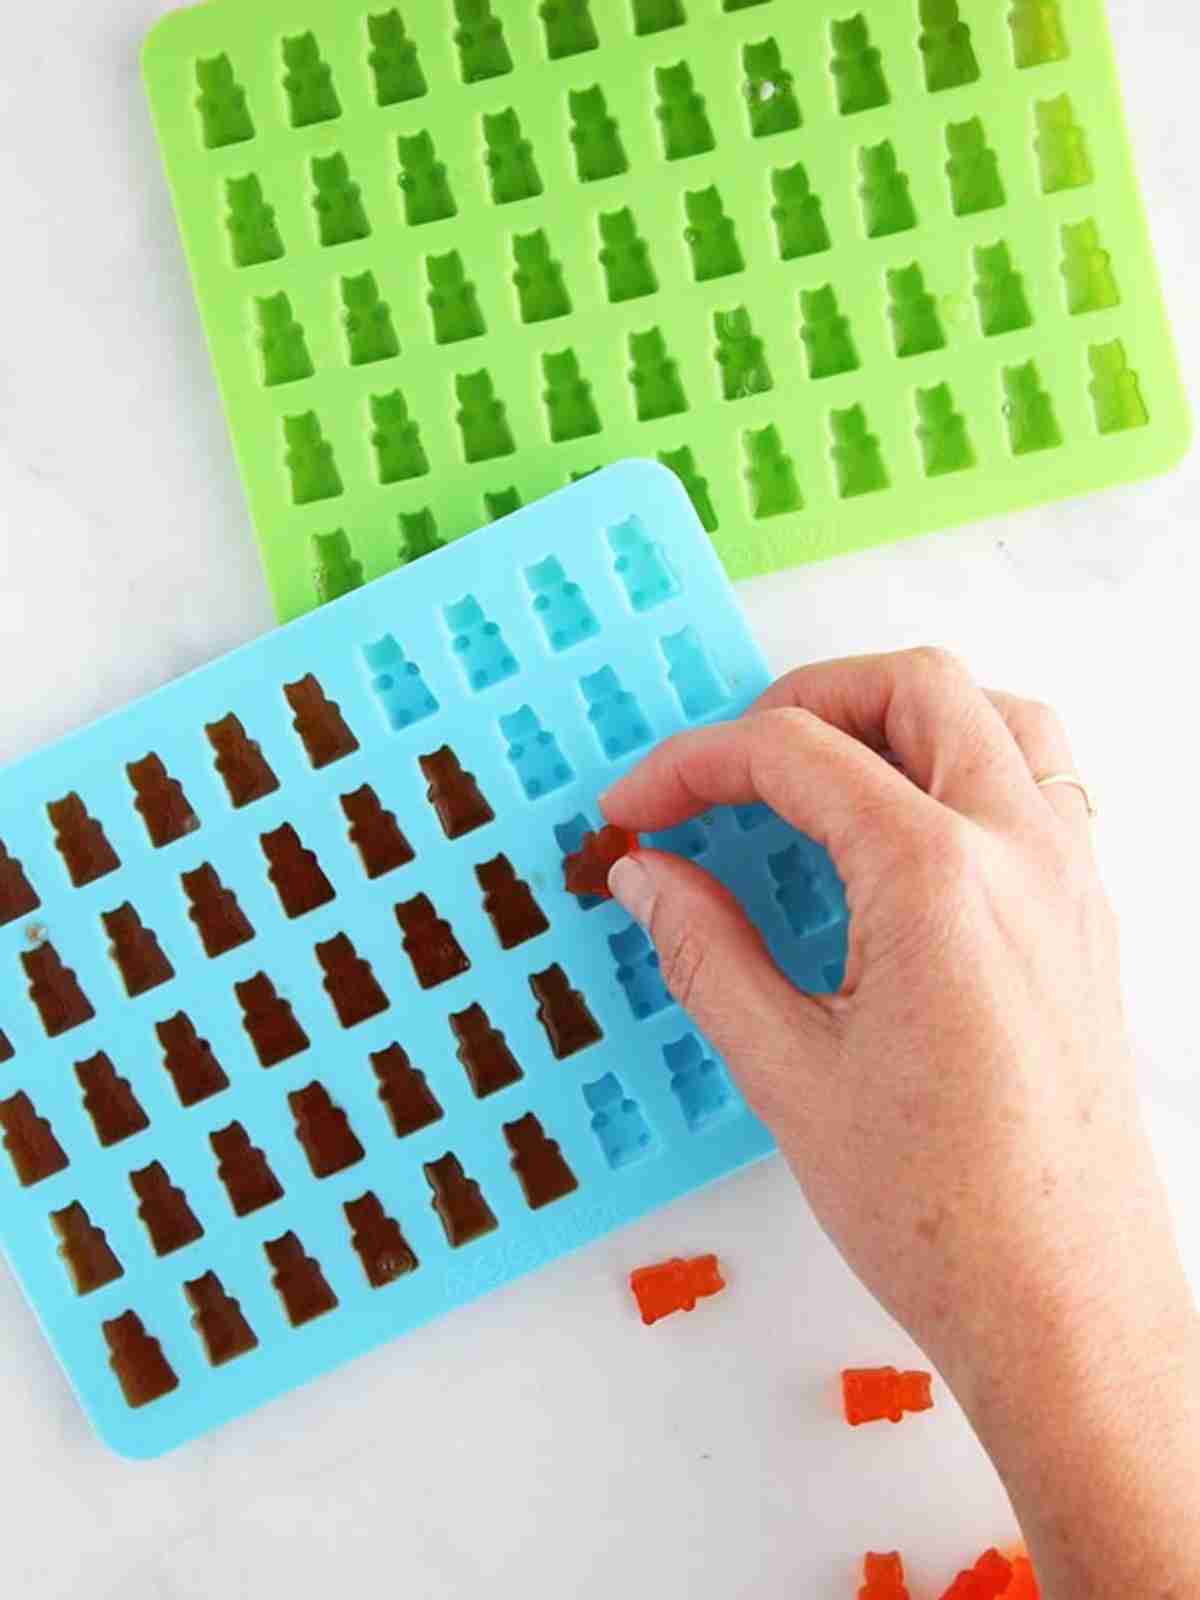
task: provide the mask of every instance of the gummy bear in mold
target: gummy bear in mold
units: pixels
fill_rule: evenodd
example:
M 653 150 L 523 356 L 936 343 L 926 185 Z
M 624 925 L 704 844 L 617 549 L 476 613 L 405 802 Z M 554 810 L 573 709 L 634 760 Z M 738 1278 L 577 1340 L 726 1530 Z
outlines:
M 474 1004 L 460 1012 L 450 1014 L 449 1023 L 458 1043 L 457 1054 L 477 1098 L 482 1099 L 502 1090 L 521 1080 L 524 1075 L 508 1045 L 503 1032 L 493 1027 L 482 1005 Z
M 569 91 L 568 106 L 571 123 L 569 136 L 574 152 L 576 175 L 581 183 L 590 183 L 619 176 L 628 171 L 628 161 L 617 122 L 609 113 L 603 90 L 598 85 L 587 89 Z
M 427 796 L 448 839 L 455 840 L 493 821 L 494 813 L 471 773 L 464 771 L 455 753 L 447 745 L 438 750 L 419 757 L 419 764 L 428 783 Z
M 562 752 L 554 735 L 543 727 L 535 712 L 527 705 L 499 719 L 501 734 L 507 742 L 507 757 L 513 767 L 527 797 L 531 800 L 542 798 L 573 781 L 574 773 Z
M 211 1270 L 192 1280 L 185 1280 L 183 1287 L 184 1294 L 193 1311 L 192 1324 L 201 1340 L 209 1363 L 214 1367 L 221 1366 L 257 1348 L 259 1341 L 243 1313 L 239 1302 L 227 1294 L 219 1277 Z
M 434 340 L 440 345 L 457 343 L 485 335 L 487 330 L 479 305 L 475 286 L 466 276 L 460 252 L 454 250 L 442 255 L 429 255 L 424 259 L 428 286 L 427 302 L 431 310 Z
M 545 384 L 543 399 L 552 443 L 568 442 L 600 433 L 602 425 L 592 395 L 592 385 L 583 378 L 575 351 L 569 350 L 543 353 L 542 362 Z
M 280 1296 L 287 1318 L 293 1327 L 302 1326 L 336 1309 L 339 1303 L 336 1295 L 325 1279 L 318 1260 L 305 1254 L 301 1239 L 291 1230 L 277 1239 L 265 1241 L 263 1247 L 273 1271 L 272 1282 Z
M 609 665 L 580 679 L 580 689 L 587 707 L 587 718 L 604 753 L 611 760 L 617 760 L 650 743 L 653 735 L 635 696 L 624 688 L 614 669 Z
M 609 303 L 618 304 L 656 294 L 659 287 L 647 245 L 639 233 L 633 213 L 628 207 L 611 213 L 601 213 L 597 219 L 601 243 L 599 259 L 604 272 Z
M 616 967 L 616 977 L 625 994 L 635 1019 L 644 1020 L 675 1003 L 661 975 L 658 955 L 644 931 L 635 925 L 631 925 L 622 932 L 608 937 L 608 942 Z
M 278 994 L 272 981 L 262 972 L 250 978 L 235 984 L 235 993 L 243 1014 L 243 1026 L 263 1067 L 271 1068 L 308 1049 L 311 1041 L 295 1017 L 290 1003 Z
M 101 1146 L 107 1148 L 143 1131 L 150 1126 L 150 1120 L 135 1094 L 128 1079 L 119 1076 L 110 1058 L 102 1051 L 88 1059 L 75 1064 L 75 1073 L 83 1092 L 83 1106 L 91 1120 Z
M 1065 224 L 1061 231 L 1063 254 L 1061 270 L 1065 282 L 1068 308 L 1071 315 L 1081 315 L 1114 308 L 1121 304 L 1121 298 L 1112 269 L 1112 257 L 1102 246 L 1097 223 L 1093 218 L 1075 224 Z
M 1060 11 L 1060 0 L 1012 0 L 1008 20 L 1012 41 L 1014 62 L 1018 69 L 1027 69 L 1067 60 L 1070 52 Z
M 771 175 L 773 203 L 771 210 L 780 258 L 785 262 L 827 252 L 832 246 L 820 198 L 812 192 L 805 167 L 798 161 L 793 167 L 774 170 Z
M 491 0 L 452 0 L 458 25 L 453 36 L 459 57 L 459 66 L 463 82 L 470 85 L 512 73 L 513 61 L 505 39 L 502 23 L 492 13 Z
M 10 1040 L 1 1028 L 0 1031 L 0 1066 L 10 1061 L 14 1058 L 15 1052 Z
M 813 290 L 801 290 L 800 297 L 802 324 L 799 336 L 805 348 L 809 377 L 816 381 L 838 376 L 859 369 L 860 363 L 849 320 L 840 313 L 835 289 L 832 284 Z
M 832 58 L 830 70 L 834 81 L 839 113 L 844 116 L 857 114 L 889 105 L 891 97 L 882 63 L 881 52 L 871 44 L 867 19 L 861 13 L 848 19 L 831 21 Z
M 10 856 L 0 840 L 0 927 L 17 920 L 37 910 L 42 902 L 27 877 L 20 861 Z
M 1120 339 L 1089 346 L 1088 355 L 1091 377 L 1089 388 L 1099 433 L 1108 435 L 1146 426 L 1150 419 L 1141 391 L 1138 375 L 1129 368 L 1125 347 Z
M 513 234 L 512 247 L 515 269 L 513 279 L 517 291 L 521 317 L 525 323 L 532 324 L 556 319 L 571 313 L 572 306 L 565 284 L 561 266 L 551 253 L 547 236 L 542 229 L 529 234 Z
M 916 405 L 918 417 L 917 438 L 921 450 L 924 472 L 927 477 L 937 477 L 972 468 L 976 460 L 969 436 L 965 417 L 955 410 L 954 399 L 949 385 L 944 383 L 933 387 L 916 391 Z
M 38 1012 L 47 1037 L 54 1038 L 91 1020 L 95 1015 L 94 1009 L 80 986 L 72 969 L 65 967 L 52 944 L 47 941 L 21 953 L 20 959 L 29 980 L 28 994 Z
M 106 837 L 102 824 L 90 816 L 80 796 L 73 792 L 58 800 L 47 803 L 47 813 L 55 834 L 55 846 L 62 857 L 73 887 L 83 887 L 118 869 L 122 863 Z
M 919 0 L 919 12 L 922 29 L 918 43 L 923 58 L 927 91 L 936 93 L 966 86 L 979 80 L 980 70 L 968 25 L 961 20 L 958 0 Z
M 752 516 L 760 520 L 801 510 L 804 503 L 799 487 L 792 458 L 785 452 L 778 428 L 771 424 L 759 430 L 749 430 L 742 436 L 746 462 L 744 475 L 749 489 Z
M 656 327 L 643 332 L 632 332 L 629 336 L 630 367 L 628 377 L 633 390 L 636 413 L 639 421 L 652 421 L 683 413 L 687 410 L 687 400 L 679 377 L 677 364 L 669 353 L 661 330 Z
M 304 1150 L 314 1176 L 324 1180 L 364 1160 L 365 1151 L 352 1129 L 345 1111 L 335 1104 L 324 1086 L 315 1081 L 305 1088 L 289 1093 L 288 1101 L 295 1123 L 296 1136 Z
M 369 962 L 359 956 L 353 943 L 346 934 L 340 933 L 315 945 L 315 955 L 324 975 L 323 984 L 343 1028 L 352 1028 L 388 1009 L 390 1001 L 376 978 Z
M 473 373 L 456 375 L 455 384 L 458 406 L 456 420 L 461 433 L 464 457 L 468 463 L 475 463 L 514 454 L 516 447 L 507 419 L 504 405 L 496 397 L 491 376 L 486 370 Z
M 1002 241 L 992 246 L 977 248 L 974 253 L 976 278 L 974 292 L 978 304 L 981 330 L 988 337 L 1001 336 L 1033 326 L 1033 319 L 1021 274 L 1014 268 L 1008 246 Z
M 311 673 L 296 682 L 284 685 L 284 695 L 294 714 L 293 727 L 300 738 L 312 766 L 321 769 L 356 752 L 359 747 L 358 741 L 343 719 L 338 704 L 327 699 L 316 677 Z
M 344 530 L 340 529 L 327 534 L 313 535 L 312 544 L 315 563 L 314 583 L 320 604 L 326 604 L 338 599 L 360 587 L 365 580 L 362 565 L 354 556 L 349 539 Z
M 244 1127 L 236 1121 L 225 1128 L 211 1131 L 209 1141 L 218 1162 L 218 1177 L 226 1191 L 231 1207 L 239 1219 L 273 1204 L 284 1196 L 284 1189 L 272 1170 L 262 1149 L 252 1144 Z
M 130 1309 L 116 1318 L 102 1321 L 101 1328 L 110 1351 L 110 1365 L 119 1383 L 124 1398 L 131 1409 L 138 1409 L 164 1397 L 179 1387 L 179 1380 L 163 1353 L 160 1342 L 148 1333 L 138 1315 Z
M 167 1171 L 160 1161 L 153 1161 L 147 1167 L 129 1172 L 129 1181 L 139 1201 L 137 1210 L 155 1252 L 160 1257 L 171 1254 L 196 1242 L 204 1236 L 204 1229 L 192 1210 L 184 1191 L 173 1184 Z
M 134 999 L 173 979 L 175 975 L 173 966 L 162 950 L 153 931 L 144 926 L 138 913 L 128 901 L 112 911 L 101 914 L 101 921 L 110 940 L 110 951 L 129 996 Z
M 890 483 L 883 461 L 878 437 L 870 432 L 866 415 L 861 404 L 844 409 L 831 411 L 832 457 L 839 496 L 845 500 L 887 489 Z
M 885 276 L 889 301 L 888 316 L 891 323 L 896 356 L 903 359 L 943 350 L 947 342 L 935 296 L 927 292 L 923 272 L 916 262 L 906 267 L 889 270 Z
M 599 39 L 590 8 L 591 0 L 543 0 L 538 9 L 543 23 L 547 54 L 551 60 L 557 60 L 599 49 Z
M 719 191 L 715 185 L 701 191 L 685 193 L 684 199 L 687 222 L 685 237 L 691 255 L 694 278 L 698 283 L 742 273 L 745 264 L 732 219 L 726 216 Z
M 568 894 L 590 902 L 612 898 L 609 883 L 611 872 L 617 863 L 640 848 L 640 835 L 613 825 L 606 825 L 597 831 L 586 831 L 577 847 L 568 852 L 563 862 L 563 882 Z M 565 836 L 571 825 L 557 831 Z
M 475 875 L 484 894 L 484 909 L 493 926 L 502 949 L 510 950 L 548 931 L 549 923 L 527 883 L 517 876 L 513 865 L 504 854 L 475 866 Z
M 335 891 L 322 869 L 315 853 L 305 848 L 295 828 L 288 822 L 276 829 L 260 836 L 260 844 L 268 863 L 268 876 L 275 888 L 286 915 L 292 919 L 303 916 L 335 899 Z
M 424 1165 L 424 1172 L 433 1194 L 432 1206 L 441 1222 L 451 1248 L 459 1248 L 495 1230 L 499 1226 L 478 1183 L 468 1177 L 457 1157 L 449 1152 L 438 1160 Z
M 304 506 L 339 497 L 344 493 L 344 487 L 334 456 L 332 447 L 325 439 L 319 419 L 313 411 L 305 414 L 282 419 L 286 450 L 285 459 L 290 479 L 292 500 L 296 506 Z
M 725 1072 L 719 1062 L 706 1054 L 698 1038 L 688 1032 L 679 1039 L 665 1044 L 662 1053 L 671 1077 L 671 1089 L 678 1102 L 689 1132 L 696 1133 L 720 1117 L 735 1104 L 732 1088 Z
M 401 391 L 397 390 L 389 394 L 370 396 L 369 403 L 372 425 L 371 440 L 376 459 L 379 482 L 385 486 L 407 481 L 429 474 L 429 462 L 421 441 L 419 426 L 410 416 L 405 398 Z
M 490 688 L 519 673 L 519 664 L 509 648 L 497 623 L 487 617 L 473 595 L 467 595 L 462 600 L 443 607 L 444 620 L 452 638 L 452 649 L 459 661 L 470 687 L 477 692 Z
M 438 160 L 431 135 L 426 131 L 410 136 L 403 136 L 398 139 L 398 152 L 400 167 L 399 183 L 404 196 L 406 220 L 409 226 L 423 226 L 450 219 L 457 215 L 457 206 L 449 184 L 446 165 Z
M 231 713 L 218 721 L 205 726 L 205 734 L 215 753 L 215 765 L 225 785 L 231 804 L 238 809 L 264 798 L 278 790 L 279 782 L 257 743 L 250 739 L 242 722 L 235 714 Z
M 372 675 L 372 688 L 379 700 L 390 727 L 395 730 L 402 730 L 439 711 L 439 703 L 427 686 L 416 663 L 407 659 L 401 646 L 392 634 L 387 634 L 382 639 L 363 647 L 364 659 Z
M 371 1191 L 359 1198 L 344 1202 L 343 1209 L 352 1232 L 351 1242 L 372 1288 L 380 1288 L 415 1270 L 419 1264 L 397 1221 L 388 1215 L 378 1197 Z
M 387 13 L 366 18 L 370 46 L 369 61 L 374 81 L 376 102 L 382 109 L 423 97 L 428 91 L 428 85 L 421 67 L 416 46 L 407 36 L 403 19 L 398 9 Z
M 235 893 L 225 887 L 212 864 L 206 863 L 196 869 L 181 875 L 182 886 L 190 904 L 188 914 L 196 929 L 206 954 L 210 959 L 218 957 L 252 940 L 256 932 L 240 907 Z
M 708 117 L 704 99 L 695 89 L 690 67 L 683 61 L 670 66 L 661 66 L 654 69 L 658 102 L 654 111 L 659 122 L 665 158 L 669 161 L 687 159 L 712 151 L 716 143 Z
M 588 1109 L 592 1112 L 591 1127 L 610 1169 L 616 1170 L 633 1163 L 652 1153 L 655 1147 L 654 1135 L 636 1100 L 628 1096 L 616 1074 L 609 1073 L 594 1082 L 584 1085 L 582 1091 Z
M 562 1154 L 559 1144 L 547 1136 L 538 1118 L 531 1112 L 516 1121 L 503 1124 L 503 1133 L 512 1155 L 511 1164 L 530 1208 L 536 1210 L 563 1198 L 577 1190 L 578 1182 Z
M 384 808 L 375 791 L 370 785 L 365 784 L 358 789 L 340 797 L 341 806 L 349 824 L 349 838 L 358 850 L 367 879 L 374 881 L 414 860 L 413 848 L 398 824 L 394 813 Z
M 393 359 L 401 353 L 388 304 L 381 299 L 375 274 L 369 271 L 356 277 L 346 277 L 341 280 L 341 295 L 344 309 L 343 322 L 347 338 L 350 365 L 356 367 Z
M 34 1103 L 23 1090 L 0 1102 L 0 1129 L 5 1147 L 19 1183 L 24 1187 L 31 1187 L 66 1169 L 70 1163 L 66 1153 L 59 1144 L 49 1120 L 39 1116 Z
M 677 596 L 680 592 L 679 582 L 669 565 L 662 548 L 648 537 L 641 519 L 635 515 L 606 530 L 606 536 L 614 558 L 614 569 L 619 577 L 634 611 L 641 614 Z
M 263 383 L 265 387 L 276 387 L 307 380 L 314 375 L 315 369 L 309 353 L 304 329 L 295 317 L 289 296 L 282 291 L 271 296 L 256 299 L 257 343 L 261 358 Z
M 773 37 L 760 42 L 747 43 L 743 49 L 742 61 L 745 78 L 743 90 L 748 106 L 751 137 L 758 139 L 792 131 L 800 127 L 802 119 L 794 88 L 794 75 L 785 67 L 778 42 Z
M 729 689 L 712 663 L 700 635 L 689 623 L 678 633 L 661 637 L 660 646 L 668 667 L 668 679 L 687 719 L 693 722 L 710 715 L 729 701 Z
M 946 170 L 950 186 L 952 208 L 956 216 L 964 217 L 1003 207 L 1007 200 L 996 153 L 989 147 L 983 122 L 978 116 L 963 122 L 946 124 L 946 137 L 948 156 Z
M 1069 95 L 1065 93 L 1055 99 L 1035 103 L 1036 140 L 1035 147 L 1038 156 L 1041 186 L 1044 194 L 1053 194 L 1088 186 L 1095 180 L 1085 133 L 1076 123 L 1073 105 Z
M 233 262 L 236 268 L 251 268 L 282 259 L 285 254 L 285 247 L 276 222 L 275 211 L 266 201 L 260 180 L 254 174 L 243 177 L 227 179 L 225 184 L 226 204 L 226 226 L 229 237 Z
M 914 229 L 917 225 L 917 218 L 909 189 L 909 180 L 899 167 L 894 147 L 889 139 L 878 145 L 861 149 L 859 155 L 861 179 L 860 192 L 865 234 L 870 239 L 880 239 Z
M 533 608 L 545 632 L 548 643 L 555 652 L 566 651 L 599 634 L 599 625 L 579 585 L 570 581 L 559 559 L 551 556 L 526 568 L 524 574 L 526 584 L 533 597 Z
M 400 552 L 402 561 L 407 564 L 445 547 L 445 542 L 439 535 L 433 513 L 427 508 L 413 512 L 402 512 L 399 517 L 402 539 Z
M 775 896 L 792 932 L 799 938 L 807 938 L 836 925 L 842 920 L 844 905 L 840 896 L 833 892 L 829 878 L 821 871 L 811 846 L 793 843 L 781 851 L 768 856 L 769 872 L 776 885 Z
M 410 900 L 395 905 L 395 915 L 403 935 L 403 945 L 421 989 L 436 987 L 468 971 L 471 963 L 458 941 L 449 922 L 439 917 L 435 907 L 428 895 L 421 893 Z
M 313 157 L 311 171 L 314 188 L 312 203 L 316 216 L 320 244 L 325 248 L 339 247 L 369 238 L 372 231 L 362 198 L 360 185 L 353 181 L 346 158 L 340 152 L 323 157 Z
M 203 144 L 207 150 L 215 150 L 254 140 L 256 131 L 244 88 L 238 83 L 229 56 L 222 54 L 214 58 L 197 60 L 195 66 L 198 93 L 196 105 L 200 115 Z
M 379 1084 L 378 1096 L 387 1111 L 397 1138 L 404 1138 L 440 1120 L 444 1115 L 441 1105 L 428 1085 L 425 1075 L 413 1066 L 407 1054 L 397 1042 L 370 1055 L 372 1067 Z
M 535 198 L 542 194 L 543 186 L 530 141 L 523 137 L 519 118 L 515 109 L 510 108 L 502 112 L 484 115 L 482 121 L 485 145 L 484 162 L 488 175 L 492 200 L 497 206 L 517 203 Z
M 288 101 L 292 128 L 299 129 L 335 120 L 342 116 L 342 107 L 334 84 L 332 70 L 324 61 L 315 34 L 310 33 L 282 39 L 282 52 L 285 69 L 284 88 Z
M 716 510 L 709 492 L 708 480 L 701 475 L 690 447 L 684 446 L 677 450 L 660 452 L 657 460 L 676 475 L 685 489 L 705 530 L 710 533 L 716 531 L 719 525 Z
M 154 1025 L 163 1053 L 163 1065 L 174 1086 L 181 1105 L 187 1109 L 227 1090 L 230 1081 L 207 1040 L 200 1038 L 191 1019 L 182 1011 Z
M 632 0 L 634 34 L 640 37 L 657 33 L 686 24 L 687 17 L 682 0 Z
M 200 824 L 179 782 L 171 778 L 160 758 L 153 753 L 140 760 L 126 765 L 126 772 L 135 793 L 134 807 L 142 817 L 153 847 L 160 848 L 177 841 L 198 828 Z
M 721 376 L 723 398 L 730 401 L 749 397 L 771 391 L 773 382 L 762 339 L 755 335 L 747 307 L 740 306 L 730 310 L 714 312 L 714 329 L 717 341 L 715 357 Z
M 77 1201 L 50 1213 L 50 1222 L 60 1241 L 58 1252 L 66 1266 L 77 1294 L 84 1297 L 124 1276 L 124 1268 L 109 1244 L 104 1230 L 94 1224 L 84 1206 Z
M 563 1060 L 599 1042 L 603 1035 L 581 992 L 571 987 L 569 979 L 563 968 L 556 963 L 544 971 L 531 974 L 528 981 L 538 1003 L 537 1014 L 556 1059 Z
M 1063 436 L 1057 420 L 1052 397 L 1043 389 L 1037 363 L 1031 360 L 1018 366 L 1003 369 L 1004 412 L 1008 426 L 1010 447 L 1015 457 L 1060 447 L 1063 443 Z
M 583 814 L 577 814 L 561 824 L 556 824 L 553 831 L 557 846 L 564 858 L 569 858 L 583 849 L 588 836 L 595 832 L 591 823 Z M 589 911 L 605 903 L 605 899 L 599 896 L 585 895 L 576 897 L 580 910 Z

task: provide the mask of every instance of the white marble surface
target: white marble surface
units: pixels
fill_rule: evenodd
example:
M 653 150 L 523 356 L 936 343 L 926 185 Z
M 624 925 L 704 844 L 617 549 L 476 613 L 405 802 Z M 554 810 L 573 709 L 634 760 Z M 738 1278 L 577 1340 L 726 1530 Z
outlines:
M 147 1600 L 394 1593 L 436 1600 L 491 1594 L 599 1600 L 613 1592 L 753 1600 L 852 1594 L 854 1552 L 899 1543 L 910 1553 L 915 1594 L 939 1592 L 959 1560 L 1010 1530 L 1002 1494 L 952 1406 L 894 1432 L 852 1434 L 836 1421 L 826 1380 L 850 1353 L 899 1359 L 906 1348 L 822 1242 L 778 1164 L 773 1162 L 488 1300 L 161 1464 L 129 1468 L 94 1443 L 7 1269 L 0 1268 L 0 1590 L 31 1600 L 81 1596 Z M 138 81 L 138 42 L 167 5 L 147 0 L 44 0 L 6 13 L 0 98 L 0 762 L 14 758 L 266 629 L 272 621 Z M 1102 855 L 1126 925 L 1129 1002 L 1176 1204 L 1200 1269 L 1200 1080 L 1193 994 L 1198 884 L 1194 734 L 1200 665 L 1200 456 L 1168 480 L 744 586 L 743 599 L 775 663 L 934 639 L 961 651 L 987 680 L 1056 701 L 1074 729 L 1080 766 L 1103 796 Z M 1186 0 L 1113 0 L 1112 9 L 1153 224 L 1187 372 L 1200 375 L 1195 266 L 1200 257 L 1198 14 Z M 697 1314 L 646 1334 L 627 1309 L 620 1276 L 642 1258 L 709 1247 L 729 1260 L 733 1289 Z

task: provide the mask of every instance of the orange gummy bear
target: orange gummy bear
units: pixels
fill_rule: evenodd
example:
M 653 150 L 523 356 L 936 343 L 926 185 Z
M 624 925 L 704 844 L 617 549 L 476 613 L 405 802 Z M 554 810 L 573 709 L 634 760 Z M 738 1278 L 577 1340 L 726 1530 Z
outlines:
M 960 1573 L 943 1597 L 943 1600 L 1001 1600 L 1008 1592 L 1014 1573 L 1013 1564 L 997 1550 L 991 1549 L 982 1556 L 971 1570 Z
M 843 1396 L 846 1420 L 852 1426 L 883 1420 L 899 1423 L 906 1413 L 925 1411 L 932 1408 L 932 1375 L 922 1372 L 900 1372 L 891 1367 L 879 1369 L 850 1369 L 842 1373 Z
M 909 1593 L 906 1587 L 902 1560 L 899 1554 L 895 1552 L 887 1554 L 868 1553 L 864 1558 L 864 1585 L 859 1592 L 859 1600 L 909 1600 Z
M 650 1326 L 658 1320 L 679 1311 L 693 1311 L 698 1299 L 718 1294 L 726 1287 L 716 1255 L 710 1254 L 687 1260 L 677 1258 L 660 1264 L 637 1269 L 631 1274 L 630 1285 L 637 1300 L 644 1324 Z
M 609 899 L 608 876 L 616 862 L 640 848 L 639 835 L 609 824 L 599 831 L 586 833 L 578 851 L 566 857 L 564 863 L 565 882 L 568 892 L 575 895 Z
M 1008 1588 L 1003 1591 L 1002 1600 L 1040 1600 L 1040 1590 L 1032 1563 L 1027 1556 L 1019 1555 L 1012 1560 L 1012 1577 Z

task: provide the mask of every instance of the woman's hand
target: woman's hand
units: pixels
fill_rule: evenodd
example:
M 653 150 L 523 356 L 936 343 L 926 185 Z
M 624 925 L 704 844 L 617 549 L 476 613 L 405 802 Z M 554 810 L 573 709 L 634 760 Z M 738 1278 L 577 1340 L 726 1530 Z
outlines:
M 614 868 L 611 889 L 656 940 L 666 981 L 729 1063 L 750 1103 L 774 1131 L 818 1218 L 858 1275 L 924 1347 L 956 1391 L 1008 1482 L 1051 1600 L 1088 1596 L 1200 1594 L 1200 1548 L 1179 1548 L 1180 1490 L 1162 1479 L 1183 1472 L 1192 1512 L 1200 1495 L 1200 1340 L 1140 1117 L 1121 999 L 1116 929 L 1094 865 L 1086 800 L 1070 787 L 1038 788 L 1036 777 L 1074 770 L 1060 723 L 1042 707 L 980 690 L 954 658 L 927 650 L 800 669 L 780 682 L 741 720 L 671 739 L 604 798 L 608 819 L 634 831 L 666 829 L 715 805 L 761 801 L 828 848 L 846 884 L 851 917 L 850 964 L 838 997 L 803 996 L 781 975 L 735 901 L 697 866 L 645 851 Z M 1106 1522 L 1130 1518 L 1162 1533 L 1163 1557 L 1143 1531 L 1123 1562 L 1097 1545 L 1099 1510 Z M 1145 1452 L 1146 1418 L 1156 1434 L 1155 1451 Z

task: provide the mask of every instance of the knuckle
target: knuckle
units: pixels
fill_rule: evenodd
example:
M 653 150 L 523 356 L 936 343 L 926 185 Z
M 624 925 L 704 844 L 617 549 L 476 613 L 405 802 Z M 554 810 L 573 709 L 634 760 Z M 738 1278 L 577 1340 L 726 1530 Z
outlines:
M 969 820 L 954 812 L 945 812 L 925 829 L 916 864 L 926 892 L 937 899 L 958 898 L 967 894 L 978 873 L 978 854 L 974 826 Z
M 966 668 L 960 657 L 944 647 L 933 645 L 923 645 L 905 653 L 904 658 L 914 673 L 930 678 L 939 683 L 960 683 L 970 678 Z

